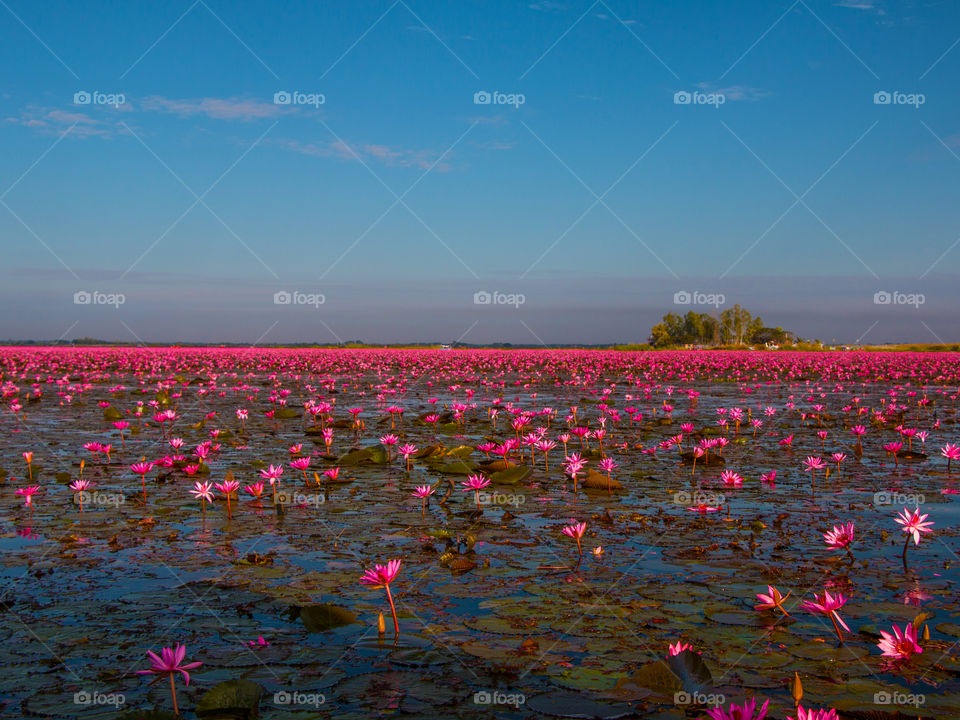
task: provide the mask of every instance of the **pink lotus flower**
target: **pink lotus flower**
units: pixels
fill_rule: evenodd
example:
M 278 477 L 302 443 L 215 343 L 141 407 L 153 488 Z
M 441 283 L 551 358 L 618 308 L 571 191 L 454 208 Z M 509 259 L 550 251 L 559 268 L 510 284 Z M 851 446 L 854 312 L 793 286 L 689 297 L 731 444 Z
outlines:
M 838 720 L 838 716 L 836 710 L 830 709 L 805 709 L 798 704 L 796 717 L 788 717 L 787 720 Z
M 893 628 L 893 634 L 881 631 L 881 639 L 878 644 L 883 656 L 890 657 L 896 660 L 907 660 L 914 654 L 922 653 L 922 649 L 918 643 L 916 631 L 912 623 L 907 623 L 902 632 L 894 623 Z
M 582 558 L 581 540 L 586 530 L 587 525 L 586 522 L 580 522 L 565 526 L 562 530 L 563 534 L 575 539 L 579 554 Z
M 422 501 L 422 515 L 424 517 L 427 500 L 435 491 L 434 487 L 427 485 L 419 486 L 413 491 L 412 495 L 421 499 Z
M 806 471 L 810 471 L 812 474 L 812 479 L 815 484 L 815 477 L 816 471 L 825 467 L 823 459 L 817 456 L 808 456 L 803 462 Z
M 340 471 L 340 467 L 339 466 L 325 470 L 323 474 L 327 477 L 332 481 L 336 481 L 339 475 Z
M 246 644 L 251 647 L 266 647 L 270 645 L 270 643 L 264 639 L 265 638 L 261 635 L 255 640 L 250 641 Z
M 34 486 L 30 486 L 16 490 L 14 494 L 24 497 L 24 505 L 32 508 L 33 506 L 32 496 L 40 492 L 42 486 L 36 485 Z
M 960 445 L 952 445 L 948 443 L 941 449 L 941 455 L 948 459 L 948 473 L 950 470 L 950 465 L 953 460 L 960 459 Z
M 137 674 L 145 674 L 168 675 L 170 680 L 171 694 L 175 716 L 179 714 L 174 680 L 175 674 L 179 672 L 183 675 L 186 685 L 189 685 L 190 677 L 188 671 L 202 666 L 202 662 L 184 663 L 186 647 L 178 644 L 171 648 L 163 648 L 160 657 L 148 650 L 147 654 L 152 664 L 150 669 L 138 671 Z
M 476 498 L 477 510 L 481 509 L 479 497 L 479 491 L 490 484 L 490 480 L 481 475 L 469 475 L 467 481 L 461 483 L 465 490 L 468 491 L 473 490 L 476 494 Z
M 775 608 L 781 611 L 785 616 L 790 617 L 789 613 L 784 609 L 783 603 L 790 595 L 792 591 L 788 591 L 786 595 L 782 595 L 776 587 L 768 585 L 768 594 L 760 593 L 756 596 L 761 602 L 754 606 L 756 610 L 761 611 Z
M 283 472 L 283 466 L 275 466 L 271 464 L 267 469 L 262 469 L 259 473 L 262 478 L 267 479 L 272 486 L 279 479 Z
M 742 487 L 743 479 L 738 473 L 731 471 L 725 470 L 721 472 L 721 478 L 726 485 L 734 487 Z
M 854 538 L 854 522 L 847 522 L 849 523 L 834 526 L 832 530 L 827 532 L 823 536 L 828 546 L 833 549 L 847 549 L 849 553 L 849 547 Z
M 414 444 L 406 443 L 408 444 L 401 445 L 398 449 L 399 453 L 404 457 L 408 473 L 410 469 L 410 456 L 417 452 L 417 448 Z
M 240 484 L 235 480 L 226 480 L 221 483 L 216 484 L 215 486 L 217 490 L 224 494 L 226 498 L 228 510 L 228 518 L 232 519 L 231 500 L 231 495 L 238 491 Z
M 93 483 L 90 481 L 83 479 L 79 479 L 70 484 L 70 489 L 77 493 L 77 498 L 79 502 L 81 511 L 83 511 L 83 504 L 86 493 L 86 491 L 92 487 Z
M 732 703 L 726 709 L 717 707 L 706 710 L 710 720 L 763 720 L 766 718 L 769 701 L 768 699 L 758 710 L 756 706 L 756 699 L 752 698 L 739 706 Z
M 675 644 L 668 644 L 668 652 L 669 656 L 675 656 L 686 650 L 694 651 L 693 645 L 678 640 Z
M 244 487 L 244 491 L 248 494 L 252 496 L 255 500 L 259 500 L 262 496 L 266 487 L 262 481 L 258 481 L 250 485 Z
M 398 575 L 403 562 L 399 559 L 392 559 L 385 565 L 375 565 L 374 569 L 365 571 L 360 578 L 360 583 L 371 588 L 377 588 L 382 587 L 385 589 L 393 617 L 395 628 L 395 636 L 399 636 L 399 628 L 397 616 L 393 598 L 390 588 L 390 584 Z
M 194 486 L 194 489 L 189 491 L 196 499 L 200 499 L 202 503 L 202 510 L 205 517 L 205 506 L 206 502 L 213 502 L 213 485 L 209 482 L 203 482 L 197 481 Z
M 901 525 L 901 530 L 914 538 L 915 545 L 919 545 L 921 534 L 932 532 L 931 526 L 935 523 L 925 520 L 930 516 L 927 514 L 920 515 L 919 508 L 915 508 L 911 513 L 905 507 L 895 519 L 895 522 Z
M 842 634 L 839 629 L 838 624 L 850 633 L 850 630 L 839 615 L 837 611 L 845 604 L 847 600 L 842 594 L 838 593 L 833 597 L 828 591 L 824 590 L 821 595 L 815 594 L 813 601 L 804 601 L 802 607 L 807 610 L 813 613 L 827 615 L 831 620 L 841 644 L 843 640 Z

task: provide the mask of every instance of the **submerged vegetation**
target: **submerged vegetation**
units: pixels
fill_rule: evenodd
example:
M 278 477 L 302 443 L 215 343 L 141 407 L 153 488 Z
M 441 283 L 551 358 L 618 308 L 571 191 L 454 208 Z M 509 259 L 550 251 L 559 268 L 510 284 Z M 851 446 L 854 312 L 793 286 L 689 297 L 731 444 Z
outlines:
M 412 350 L 9 347 L 0 351 L 4 605 L 5 717 L 197 718 L 368 717 L 633 717 L 738 719 L 960 717 L 960 630 L 956 582 L 960 355 L 948 353 Z M 740 331 L 763 324 L 741 314 Z

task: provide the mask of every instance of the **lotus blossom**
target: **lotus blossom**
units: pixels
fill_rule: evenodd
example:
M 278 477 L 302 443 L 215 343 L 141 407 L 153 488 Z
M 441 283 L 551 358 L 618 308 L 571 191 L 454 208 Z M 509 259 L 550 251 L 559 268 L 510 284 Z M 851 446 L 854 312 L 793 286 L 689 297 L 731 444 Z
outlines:
M 401 445 L 398 450 L 400 454 L 404 456 L 408 473 L 410 469 L 410 456 L 417 452 L 417 448 L 414 444 L 406 443 L 408 444 Z
M 160 657 L 148 650 L 147 654 L 152 664 L 150 669 L 138 671 L 137 674 L 152 674 L 169 676 L 174 715 L 179 715 L 174 679 L 177 672 L 183 675 L 186 685 L 189 685 L 190 677 L 188 671 L 202 666 L 202 662 L 184 663 L 186 647 L 178 644 L 171 648 L 163 648 Z
M 850 551 L 849 547 L 854 538 L 854 522 L 848 522 L 848 523 L 835 526 L 823 536 L 828 546 L 833 549 L 845 549 L 849 553 Z
M 417 486 L 412 494 L 422 500 L 422 517 L 425 516 L 426 503 L 428 499 L 436 490 L 430 485 Z
M 837 710 L 829 709 L 804 709 L 802 706 L 798 705 L 795 717 L 788 717 L 787 720 L 838 720 Z
M 768 594 L 760 593 L 756 596 L 761 602 L 755 605 L 755 609 L 759 611 L 776 608 L 786 616 L 791 617 L 783 606 L 784 601 L 790 596 L 791 591 L 788 591 L 786 595 L 782 595 L 778 589 L 772 585 L 768 585 Z
M 473 490 L 476 494 L 476 499 L 477 509 L 480 510 L 481 508 L 479 496 L 479 491 L 490 484 L 490 480 L 482 475 L 477 474 L 468 476 L 468 480 L 461 483 L 465 491 Z
M 803 462 L 806 471 L 810 471 L 812 474 L 812 482 L 815 483 L 815 477 L 816 471 L 825 467 L 823 459 L 817 456 L 808 456 Z
M 382 587 L 385 589 L 393 617 L 395 628 L 395 636 L 399 637 L 399 628 L 397 616 L 393 598 L 390 588 L 390 584 L 398 575 L 403 562 L 399 559 L 392 559 L 385 565 L 376 565 L 373 569 L 365 571 L 360 578 L 360 583 L 371 588 L 377 588 Z
M 741 705 L 731 703 L 726 709 L 717 707 L 706 710 L 710 720 L 763 720 L 767 717 L 768 700 L 758 709 L 756 706 L 756 699 L 752 698 Z
M 851 631 L 839 615 L 837 611 L 846 603 L 847 599 L 841 594 L 832 595 L 825 589 L 821 595 L 815 594 L 815 599 L 812 601 L 808 600 L 803 602 L 803 608 L 813 613 L 826 615 L 830 618 L 841 644 L 843 641 L 843 637 L 837 624 L 849 632 Z
M 92 487 L 93 483 L 90 481 L 82 479 L 78 479 L 69 486 L 76 494 L 80 505 L 81 513 L 83 510 L 83 502 L 87 490 Z
M 197 481 L 190 492 L 196 499 L 200 499 L 202 504 L 202 510 L 205 517 L 205 506 L 206 502 L 213 502 L 213 485 L 209 482 L 203 482 Z
M 581 540 L 586 530 L 587 525 L 586 522 L 580 522 L 565 526 L 562 530 L 563 534 L 575 539 L 579 554 L 582 558 Z
M 960 459 L 960 445 L 952 445 L 948 443 L 941 449 L 941 455 L 948 459 L 948 466 L 947 471 L 950 472 L 950 465 L 953 459 Z
M 877 644 L 881 651 L 883 656 L 890 657 L 896 660 L 907 660 L 914 654 L 922 653 L 922 649 L 917 641 L 917 632 L 912 623 L 907 623 L 902 631 L 894 624 L 892 634 L 881 631 L 881 639 Z
M 24 499 L 24 506 L 33 508 L 32 496 L 40 492 L 42 486 L 36 485 L 18 489 L 15 492 L 16 495 L 21 495 Z
M 228 510 L 228 519 L 232 519 L 231 500 L 231 495 L 238 491 L 240 484 L 235 480 L 229 479 L 215 485 L 216 489 L 222 493 L 223 493 L 226 498 Z
M 693 645 L 682 641 L 678 641 L 674 644 L 668 644 L 668 652 L 669 656 L 675 656 L 686 650 L 694 651 Z
M 731 471 L 725 470 L 721 472 L 721 478 L 726 485 L 734 487 L 738 487 L 742 486 L 743 480 L 742 476 L 738 473 Z
M 912 512 L 905 508 L 895 517 L 895 522 L 901 525 L 901 530 L 907 534 L 902 553 L 902 559 L 905 569 L 907 565 L 906 556 L 910 538 L 913 537 L 915 545 L 919 545 L 921 534 L 932 532 L 931 526 L 935 523 L 927 520 L 928 514 L 920 515 L 918 506 Z

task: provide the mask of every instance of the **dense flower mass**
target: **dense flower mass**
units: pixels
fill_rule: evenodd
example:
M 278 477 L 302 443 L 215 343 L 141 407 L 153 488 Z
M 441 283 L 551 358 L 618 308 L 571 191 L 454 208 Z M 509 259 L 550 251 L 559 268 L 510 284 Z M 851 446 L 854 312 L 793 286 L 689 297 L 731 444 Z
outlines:
M 24 567 L 9 607 L 49 648 L 14 627 L 7 659 L 8 674 L 48 664 L 51 646 L 81 686 L 111 683 L 138 708 L 158 703 L 157 690 L 79 662 L 93 656 L 64 629 L 74 625 L 103 647 L 95 654 L 132 665 L 151 647 L 150 682 L 160 682 L 172 705 L 192 668 L 191 703 L 218 682 L 241 677 L 272 687 L 271 663 L 292 663 L 308 677 L 331 671 L 323 691 L 345 714 L 375 715 L 382 699 L 396 713 L 465 715 L 450 700 L 489 678 L 491 689 L 517 676 L 545 716 L 570 710 L 547 700 L 587 682 L 590 713 L 617 714 L 623 698 L 637 696 L 651 714 L 676 715 L 679 709 L 646 683 L 670 670 L 687 681 L 713 674 L 680 714 L 722 720 L 835 718 L 841 687 L 823 681 L 823 669 L 858 659 L 858 687 L 873 689 L 871 674 L 898 674 L 905 683 L 927 671 L 938 692 L 960 692 L 960 681 L 939 668 L 955 582 L 953 508 L 960 484 L 960 354 L 927 353 L 678 352 L 197 348 L 55 348 L 0 349 L 0 494 L 3 498 L 8 572 Z M 37 698 L 62 691 L 48 672 L 10 682 L 32 714 L 57 714 Z M 803 706 L 783 702 L 786 669 L 808 684 Z M 923 711 L 949 716 L 931 691 Z M 191 663 L 177 641 L 190 641 Z

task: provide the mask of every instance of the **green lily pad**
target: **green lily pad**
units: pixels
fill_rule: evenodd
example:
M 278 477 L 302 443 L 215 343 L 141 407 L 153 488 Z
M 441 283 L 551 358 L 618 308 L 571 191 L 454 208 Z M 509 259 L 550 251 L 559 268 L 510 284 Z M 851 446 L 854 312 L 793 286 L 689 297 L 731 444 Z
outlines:
M 258 717 L 260 700 L 264 692 L 263 688 L 258 684 L 249 680 L 242 679 L 226 681 L 218 684 L 205 693 L 197 704 L 195 711 L 199 718 L 213 720 L 253 720 Z

